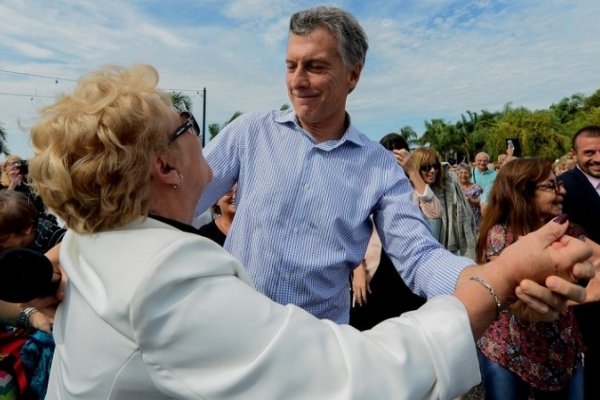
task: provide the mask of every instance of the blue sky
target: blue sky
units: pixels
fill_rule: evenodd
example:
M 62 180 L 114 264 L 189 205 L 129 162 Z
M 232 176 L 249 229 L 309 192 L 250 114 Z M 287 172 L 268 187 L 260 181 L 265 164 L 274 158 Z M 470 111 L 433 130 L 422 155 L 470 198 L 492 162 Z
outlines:
M 254 111 L 278 108 L 287 101 L 284 79 L 288 19 L 294 11 L 319 4 L 337 5 L 356 15 L 369 37 L 370 48 L 359 85 L 349 98 L 347 108 L 356 126 L 375 140 L 406 125 L 422 133 L 425 119 L 442 118 L 454 122 L 464 111 L 501 110 L 507 103 L 532 109 L 545 108 L 575 93 L 591 94 L 599 88 L 600 44 L 596 33 L 600 14 L 600 0 L 461 1 L 439 0 L 368 0 L 325 3 L 314 1 L 258 0 L 157 1 L 153 0 L 112 1 L 62 0 L 0 0 L 0 122 L 8 133 L 8 144 L 13 153 L 28 157 L 33 153 L 28 144 L 28 129 L 40 108 L 52 102 L 54 97 L 70 90 L 79 76 L 106 63 L 126 65 L 140 62 L 156 65 L 161 75 L 160 87 L 167 89 L 181 89 L 192 98 L 195 114 L 202 119 L 202 87 L 207 89 L 207 124 L 224 122 L 236 111 Z

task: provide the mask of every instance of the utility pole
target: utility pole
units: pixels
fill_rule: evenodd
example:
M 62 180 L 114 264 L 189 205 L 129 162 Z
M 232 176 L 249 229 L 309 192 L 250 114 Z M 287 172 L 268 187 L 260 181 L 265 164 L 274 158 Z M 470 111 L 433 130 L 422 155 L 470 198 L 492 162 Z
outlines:
M 202 144 L 203 148 L 205 146 L 206 128 L 206 87 L 204 87 L 203 90 L 203 109 L 202 128 Z

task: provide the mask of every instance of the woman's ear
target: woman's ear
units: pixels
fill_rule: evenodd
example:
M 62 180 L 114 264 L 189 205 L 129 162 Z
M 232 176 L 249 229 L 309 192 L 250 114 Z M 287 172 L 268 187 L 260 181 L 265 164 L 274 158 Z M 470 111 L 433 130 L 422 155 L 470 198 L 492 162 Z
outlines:
M 176 186 L 181 184 L 181 175 L 177 169 L 171 165 L 170 157 L 165 154 L 157 154 L 153 163 L 152 168 L 151 174 L 152 178 L 158 182 L 171 186 Z

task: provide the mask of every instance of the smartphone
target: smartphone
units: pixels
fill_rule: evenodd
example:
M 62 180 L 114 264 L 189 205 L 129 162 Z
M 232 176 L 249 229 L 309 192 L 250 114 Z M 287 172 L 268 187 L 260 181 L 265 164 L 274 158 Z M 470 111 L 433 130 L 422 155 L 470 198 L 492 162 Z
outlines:
M 516 157 L 522 156 L 521 155 L 521 148 L 519 139 L 512 137 L 514 138 L 510 138 L 506 139 L 506 143 L 505 141 L 507 151 L 512 150 L 513 154 L 512 155 Z

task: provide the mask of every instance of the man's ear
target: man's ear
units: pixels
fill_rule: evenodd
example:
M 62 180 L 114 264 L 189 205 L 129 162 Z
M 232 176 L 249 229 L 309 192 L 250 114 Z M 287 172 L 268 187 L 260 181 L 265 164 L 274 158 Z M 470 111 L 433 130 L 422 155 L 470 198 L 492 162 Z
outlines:
M 350 79 L 349 84 L 350 88 L 348 93 L 351 93 L 355 88 L 358 83 L 361 74 L 362 68 L 362 64 L 358 63 L 350 71 Z
M 166 185 L 173 186 L 179 185 L 181 180 L 179 171 L 174 167 L 170 164 L 170 158 L 165 154 L 157 154 L 152 166 L 151 176 L 155 180 Z

